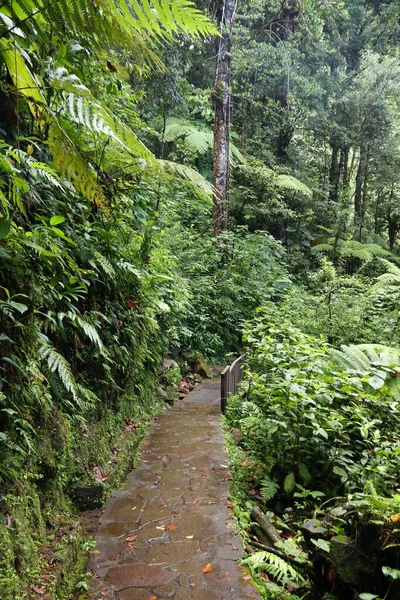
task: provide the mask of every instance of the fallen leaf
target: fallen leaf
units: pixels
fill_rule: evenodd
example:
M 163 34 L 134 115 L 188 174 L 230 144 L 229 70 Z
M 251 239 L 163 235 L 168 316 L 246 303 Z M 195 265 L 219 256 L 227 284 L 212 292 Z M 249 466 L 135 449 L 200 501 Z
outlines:
M 175 525 L 165 525 L 164 528 L 166 530 L 172 530 L 177 528 L 177 526 Z
M 138 539 L 138 535 L 132 535 L 134 536 L 130 536 L 125 539 L 125 542 L 133 542 L 137 540 Z
M 35 593 L 39 595 L 44 595 L 45 593 L 41 588 L 35 587 L 33 588 L 32 588 Z
M 151 600 L 157 600 L 157 597 L 156 596 L 152 596 L 148 599 Z
M 400 516 L 399 514 L 395 514 L 390 517 L 390 518 L 393 523 L 397 523 L 400 522 Z
M 188 535 L 190 536 L 185 536 L 187 540 L 188 539 L 193 539 L 194 536 L 192 535 Z
M 204 568 L 203 566 L 202 572 L 205 574 L 206 574 L 212 571 L 213 570 L 211 564 L 207 564 Z
M 250 581 L 251 579 L 251 577 L 247 575 L 245 575 L 244 577 L 243 575 L 243 580 L 246 581 Z

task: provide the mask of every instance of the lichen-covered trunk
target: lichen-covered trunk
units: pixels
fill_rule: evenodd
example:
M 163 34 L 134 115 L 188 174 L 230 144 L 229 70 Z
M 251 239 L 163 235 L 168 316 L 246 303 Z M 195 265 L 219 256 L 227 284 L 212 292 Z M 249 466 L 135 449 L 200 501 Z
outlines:
M 213 164 L 214 235 L 218 236 L 221 232 L 227 229 L 229 205 L 229 147 L 230 139 L 229 135 L 230 121 L 230 55 L 232 35 L 232 30 L 235 8 L 235 0 L 222 0 L 218 13 L 219 28 L 222 36 L 218 39 L 217 48 L 216 69 L 213 96 L 215 114 L 214 129 Z

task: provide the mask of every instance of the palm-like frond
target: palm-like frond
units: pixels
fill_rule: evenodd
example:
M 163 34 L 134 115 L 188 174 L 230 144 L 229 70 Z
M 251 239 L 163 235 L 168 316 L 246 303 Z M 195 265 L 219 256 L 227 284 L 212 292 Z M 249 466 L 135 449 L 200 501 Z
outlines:
M 310 188 L 304 183 L 295 177 L 291 175 L 284 174 L 280 174 L 275 177 L 275 184 L 279 187 L 284 189 L 291 190 L 298 192 L 308 197 L 312 197 L 312 192 Z
M 331 349 L 330 353 L 343 368 L 350 371 L 356 371 L 369 372 L 371 368 L 371 364 L 368 358 L 358 346 L 354 345 L 348 346 L 342 345 L 340 351 L 336 349 Z
M 371 243 L 363 243 L 353 239 L 346 240 L 340 239 L 337 243 L 334 237 L 329 238 L 320 238 L 322 242 L 315 243 L 311 250 L 314 252 L 333 252 L 336 242 L 336 253 L 346 258 L 358 258 L 361 260 L 370 260 L 375 257 L 388 256 L 390 253 L 386 250 L 377 244 Z
M 400 400 L 400 384 L 398 376 L 400 369 L 400 348 L 394 348 L 378 344 L 359 344 L 361 345 L 341 346 L 341 350 L 331 349 L 330 353 L 337 363 L 349 372 L 360 371 L 369 376 L 366 381 L 373 389 L 377 390 L 385 386 L 391 391 L 394 397 Z
M 199 173 L 194 169 L 185 165 L 166 160 L 159 160 L 158 163 L 164 171 L 174 177 L 178 177 L 183 179 L 194 186 L 197 190 L 208 198 L 212 195 L 212 185 Z
M 381 258 L 381 262 L 386 266 L 387 272 L 379 276 L 374 286 L 376 288 L 384 288 L 388 286 L 395 285 L 400 285 L 400 268 L 391 262 Z
M 194 121 L 175 119 L 168 120 L 164 134 L 165 141 L 169 142 L 173 142 L 182 137 L 191 151 L 200 155 L 204 155 L 207 151 L 212 150 L 213 146 L 214 135 L 212 129 L 205 127 Z M 230 141 L 230 160 L 244 162 L 244 157 L 236 145 Z

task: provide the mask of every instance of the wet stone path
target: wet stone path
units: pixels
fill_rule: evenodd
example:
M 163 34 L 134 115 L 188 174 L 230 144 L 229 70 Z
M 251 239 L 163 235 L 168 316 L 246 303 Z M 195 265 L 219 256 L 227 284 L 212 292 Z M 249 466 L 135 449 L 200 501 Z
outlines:
M 112 496 L 100 518 L 100 522 L 96 537 L 98 553 L 93 555 L 90 566 L 96 577 L 91 595 L 93 600 L 160 600 L 166 598 L 177 600 L 257 600 L 259 596 L 255 589 L 248 584 L 236 561 L 242 557 L 241 538 L 233 534 L 233 522 L 227 504 L 229 488 L 228 463 L 219 422 L 219 379 L 205 383 L 178 403 L 155 421 L 145 441 L 145 450 L 141 464 L 129 474 L 126 485 Z

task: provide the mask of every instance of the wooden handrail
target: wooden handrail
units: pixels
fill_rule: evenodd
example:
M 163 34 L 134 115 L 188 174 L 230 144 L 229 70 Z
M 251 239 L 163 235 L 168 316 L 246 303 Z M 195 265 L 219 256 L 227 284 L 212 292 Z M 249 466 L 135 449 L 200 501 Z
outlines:
M 244 356 L 240 356 L 230 365 L 223 370 L 221 374 L 221 412 L 224 413 L 225 412 L 229 395 L 235 395 L 237 392 L 239 384 L 243 378 L 243 373 L 242 369 Z

